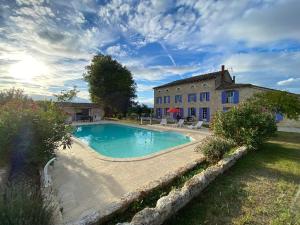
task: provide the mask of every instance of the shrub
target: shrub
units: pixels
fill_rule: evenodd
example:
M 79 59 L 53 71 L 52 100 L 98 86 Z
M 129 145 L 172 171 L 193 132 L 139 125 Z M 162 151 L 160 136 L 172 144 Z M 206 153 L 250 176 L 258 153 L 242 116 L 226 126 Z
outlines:
M 196 147 L 196 151 L 203 153 L 206 158 L 207 161 L 211 163 L 214 163 L 218 161 L 223 158 L 224 154 L 231 149 L 234 145 L 234 143 L 230 141 L 224 139 L 220 137 L 214 136 L 208 136 L 203 140 L 201 144 L 200 144 Z
M 55 155 L 55 150 L 61 146 L 65 147 L 71 145 L 71 126 L 65 124 L 66 115 L 61 111 L 55 103 L 47 101 L 41 102 L 35 102 L 24 95 L 21 90 L 11 90 L 0 92 L 0 157 L 5 157 L 14 153 L 18 156 L 18 151 L 24 153 L 26 163 L 34 166 L 38 168 L 46 163 L 46 161 Z
M 226 139 L 230 139 L 239 145 L 245 145 L 251 148 L 256 148 L 263 143 L 264 140 L 273 135 L 277 129 L 274 114 L 270 112 L 263 107 L 259 105 L 254 105 L 250 103 L 246 102 L 241 104 L 238 106 L 233 108 L 226 112 L 217 112 L 214 117 L 212 122 L 211 127 L 215 135 L 222 137 Z
M 10 225 L 15 224 L 30 225 L 37 224 L 50 225 L 54 224 L 53 219 L 54 205 L 48 200 L 43 200 L 43 197 L 40 192 L 39 187 L 31 183 L 19 182 L 15 183 L 6 185 L 0 193 L 0 220 L 1 225 Z

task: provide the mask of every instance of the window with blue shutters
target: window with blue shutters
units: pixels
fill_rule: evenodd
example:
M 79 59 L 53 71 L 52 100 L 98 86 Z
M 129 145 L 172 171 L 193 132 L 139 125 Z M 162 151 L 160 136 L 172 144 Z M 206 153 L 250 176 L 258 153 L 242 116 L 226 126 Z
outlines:
M 222 100 L 222 104 L 229 103 L 238 104 L 239 102 L 239 91 L 237 90 L 231 90 L 227 91 L 223 91 L 221 95 Z
M 162 97 L 156 97 L 156 104 L 162 104 Z
M 156 116 L 157 118 L 161 118 L 162 114 L 162 112 L 161 108 L 157 108 L 156 111 Z
M 192 107 L 190 108 L 188 108 L 188 116 L 196 116 L 196 108 Z
M 206 107 L 204 108 L 199 108 L 199 120 L 202 121 L 208 121 L 206 122 L 210 121 L 210 108 Z
M 182 95 L 175 95 L 175 103 L 182 103 Z
M 202 102 L 211 100 L 210 99 L 210 93 L 208 92 L 201 92 L 200 95 L 200 101 Z
M 197 98 L 197 95 L 195 94 L 188 94 L 188 102 L 196 102 Z
M 164 96 L 164 103 L 170 103 L 170 96 Z

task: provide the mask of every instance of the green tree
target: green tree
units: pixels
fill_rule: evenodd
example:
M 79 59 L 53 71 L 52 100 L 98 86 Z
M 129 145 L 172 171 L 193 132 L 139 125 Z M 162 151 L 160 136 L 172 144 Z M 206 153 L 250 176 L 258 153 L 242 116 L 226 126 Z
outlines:
M 138 117 L 141 117 L 143 115 L 148 115 L 148 117 L 151 113 L 151 107 L 150 109 L 147 105 L 138 103 L 139 102 L 134 102 L 130 108 L 129 107 L 128 114 L 133 114 L 131 113 L 138 115 Z
M 57 102 L 63 102 L 72 101 L 77 95 L 79 91 L 76 88 L 76 86 L 74 86 L 73 89 L 69 90 L 61 90 L 60 94 L 54 94 L 54 95 L 56 98 Z
M 133 100 L 137 96 L 135 95 L 136 89 L 136 85 L 133 79 L 131 72 L 127 68 L 111 58 L 111 56 L 107 56 L 100 54 L 95 56 L 94 56 L 90 65 L 86 67 L 86 72 L 84 75 L 84 79 L 88 82 L 89 86 L 89 90 L 92 102 L 94 102 L 103 105 L 106 114 L 112 114 L 121 113 L 125 115 L 131 105 Z
M 283 91 L 269 91 L 265 92 L 259 93 L 250 98 L 249 102 L 254 105 L 259 105 L 274 113 L 280 113 L 284 115 L 288 118 L 290 119 L 294 119 L 298 120 L 300 115 L 300 96 L 298 95 Z

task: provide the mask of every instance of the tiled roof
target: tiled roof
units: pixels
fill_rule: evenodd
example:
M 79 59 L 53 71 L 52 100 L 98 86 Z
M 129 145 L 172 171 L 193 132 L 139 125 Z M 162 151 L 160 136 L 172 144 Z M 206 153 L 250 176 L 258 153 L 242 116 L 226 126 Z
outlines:
M 207 80 L 214 79 L 218 76 L 221 76 L 222 72 L 223 71 L 217 71 L 219 72 L 215 72 L 199 75 L 195 76 L 184 79 L 174 81 L 160 86 L 154 87 L 154 89 L 159 88 L 172 86 L 181 85 L 179 84 L 193 83 L 195 82 Z M 224 74 L 229 72 L 228 71 L 228 70 L 224 70 Z
M 259 86 L 247 83 L 248 84 L 238 83 L 224 83 L 217 88 L 215 89 L 220 90 L 224 90 L 229 89 L 240 88 L 249 87 L 261 89 L 268 90 L 273 90 L 277 91 L 279 90 L 263 87 Z

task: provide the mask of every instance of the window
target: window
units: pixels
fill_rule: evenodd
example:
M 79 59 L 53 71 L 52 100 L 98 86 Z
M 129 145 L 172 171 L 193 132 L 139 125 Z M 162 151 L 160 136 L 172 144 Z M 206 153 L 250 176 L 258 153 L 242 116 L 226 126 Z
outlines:
M 169 115 L 169 111 L 168 113 L 169 108 L 165 108 L 164 111 L 164 115 Z
M 227 91 L 223 91 L 222 94 L 222 104 L 230 103 L 237 104 L 239 103 L 239 91 L 237 90 L 229 90 Z
M 191 85 L 191 89 L 193 89 L 195 86 L 196 85 Z
M 192 107 L 193 108 L 188 108 L 188 115 L 191 116 L 196 116 L 196 108 Z
M 209 84 L 205 83 L 204 82 L 203 87 L 208 87 L 208 85 Z
M 176 90 L 179 91 L 180 91 L 180 87 L 177 87 Z
M 188 102 L 196 102 L 197 97 L 196 94 L 188 94 Z
M 182 95 L 175 95 L 175 103 L 182 103 Z
M 234 103 L 234 92 L 232 91 L 227 91 L 226 94 L 226 103 Z
M 156 104 L 162 104 L 162 97 L 156 97 Z
M 208 116 L 207 108 L 203 108 L 202 111 L 202 119 L 206 120 Z
M 170 96 L 164 96 L 164 103 L 170 103 Z
M 210 93 L 208 92 L 203 92 L 201 93 L 200 94 L 200 99 L 201 103 L 203 101 L 209 101 L 210 99 Z
M 204 121 L 210 121 L 210 110 L 207 106 L 206 108 L 199 108 L 199 120 Z
M 156 111 L 156 116 L 157 118 L 161 118 L 162 114 L 162 112 L 161 108 L 157 108 Z
M 170 90 L 167 89 L 164 91 L 168 92 Z

